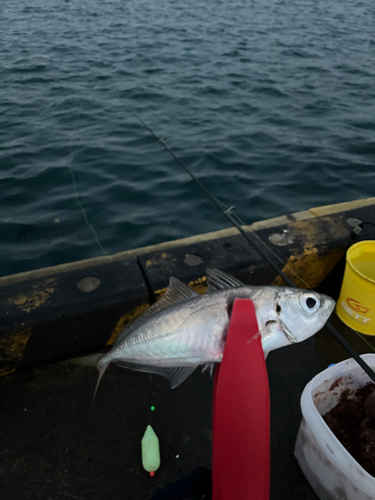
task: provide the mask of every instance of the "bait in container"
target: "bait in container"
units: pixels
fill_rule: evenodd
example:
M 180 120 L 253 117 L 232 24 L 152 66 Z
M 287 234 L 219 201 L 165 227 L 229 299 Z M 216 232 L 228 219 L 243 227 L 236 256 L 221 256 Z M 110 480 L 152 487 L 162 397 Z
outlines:
M 348 359 L 325 370 L 314 377 L 306 386 L 301 397 L 301 408 L 303 417 L 298 434 L 295 449 L 295 455 L 300 466 L 307 479 L 321 500 L 375 500 L 375 477 L 364 470 L 361 466 L 344 447 L 329 428 L 322 417 L 337 405 L 344 390 L 348 389 L 353 392 L 358 388 L 367 384 L 371 380 L 354 359 Z M 371 368 L 375 370 L 375 354 L 366 354 L 361 356 Z

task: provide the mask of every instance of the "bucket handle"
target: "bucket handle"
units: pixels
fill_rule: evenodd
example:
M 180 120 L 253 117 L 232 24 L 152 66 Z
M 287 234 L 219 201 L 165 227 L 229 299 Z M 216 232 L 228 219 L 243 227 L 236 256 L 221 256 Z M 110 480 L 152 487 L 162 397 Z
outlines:
M 349 236 L 346 248 L 346 250 L 356 242 L 358 236 L 361 232 L 363 229 L 365 225 L 369 225 L 375 227 L 375 223 L 368 221 L 362 221 L 356 225 Z

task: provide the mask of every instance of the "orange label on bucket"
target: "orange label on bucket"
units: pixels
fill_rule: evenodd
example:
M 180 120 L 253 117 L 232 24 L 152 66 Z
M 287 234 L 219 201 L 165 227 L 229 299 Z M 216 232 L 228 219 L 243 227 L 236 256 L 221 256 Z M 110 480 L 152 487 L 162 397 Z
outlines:
M 364 306 L 358 301 L 352 298 L 348 297 L 346 300 L 350 308 L 354 311 L 359 313 L 366 314 L 369 310 L 370 309 Z

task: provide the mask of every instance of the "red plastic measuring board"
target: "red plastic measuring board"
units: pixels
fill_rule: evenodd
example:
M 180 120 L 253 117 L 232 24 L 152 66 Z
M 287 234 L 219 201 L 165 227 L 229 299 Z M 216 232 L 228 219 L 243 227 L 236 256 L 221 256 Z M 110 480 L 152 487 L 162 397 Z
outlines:
M 222 363 L 216 368 L 213 401 L 213 427 L 212 470 L 213 500 L 269 500 L 270 461 L 270 407 L 268 377 L 257 322 L 254 305 L 250 299 L 235 299 Z

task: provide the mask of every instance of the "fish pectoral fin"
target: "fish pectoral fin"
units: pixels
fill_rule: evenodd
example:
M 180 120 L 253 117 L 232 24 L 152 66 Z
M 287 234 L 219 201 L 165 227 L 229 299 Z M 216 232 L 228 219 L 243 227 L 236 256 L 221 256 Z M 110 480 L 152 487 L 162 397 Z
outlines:
M 136 371 L 155 374 L 164 376 L 170 383 L 172 389 L 173 389 L 180 385 L 186 378 L 193 373 L 197 366 L 184 366 L 176 367 L 162 366 L 158 366 L 149 364 L 135 363 L 126 361 L 118 361 L 114 361 L 116 365 Z

